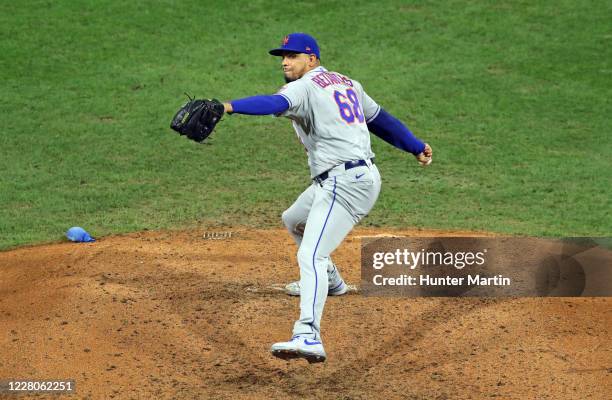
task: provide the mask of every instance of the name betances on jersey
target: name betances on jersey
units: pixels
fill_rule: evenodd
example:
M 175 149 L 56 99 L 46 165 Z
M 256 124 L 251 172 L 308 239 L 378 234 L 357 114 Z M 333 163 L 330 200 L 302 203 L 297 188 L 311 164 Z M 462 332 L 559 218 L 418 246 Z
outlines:
M 336 73 L 325 71 L 318 74 L 310 79 L 322 88 L 326 88 L 327 86 L 334 85 L 343 85 L 349 87 L 353 87 L 353 82 L 346 77 Z

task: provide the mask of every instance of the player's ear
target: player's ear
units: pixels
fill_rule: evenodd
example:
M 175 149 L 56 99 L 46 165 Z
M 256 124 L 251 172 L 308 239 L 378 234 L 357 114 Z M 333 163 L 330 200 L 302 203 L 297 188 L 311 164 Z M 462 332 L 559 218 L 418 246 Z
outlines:
M 314 54 L 309 54 L 309 58 L 310 58 L 309 62 L 310 66 L 316 66 L 318 61 L 317 56 Z

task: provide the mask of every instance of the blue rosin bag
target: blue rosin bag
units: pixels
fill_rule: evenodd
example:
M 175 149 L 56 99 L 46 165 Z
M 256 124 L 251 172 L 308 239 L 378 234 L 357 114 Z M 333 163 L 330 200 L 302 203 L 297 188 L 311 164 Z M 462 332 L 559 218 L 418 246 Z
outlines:
M 80 227 L 71 227 L 66 233 L 66 237 L 70 240 L 74 242 L 95 242 L 95 239 L 90 236 L 90 234 Z

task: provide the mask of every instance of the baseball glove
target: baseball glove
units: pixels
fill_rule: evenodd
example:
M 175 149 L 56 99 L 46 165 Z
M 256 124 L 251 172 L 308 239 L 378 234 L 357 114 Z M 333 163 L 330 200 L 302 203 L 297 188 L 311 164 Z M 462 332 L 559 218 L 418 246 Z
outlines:
M 215 127 L 222 117 L 224 113 L 224 107 L 222 103 L 215 99 L 195 99 L 188 96 L 189 100 L 186 104 L 181 107 L 175 115 L 171 123 L 171 128 L 180 134 L 188 137 L 188 138 L 197 142 L 201 142 L 211 135 Z

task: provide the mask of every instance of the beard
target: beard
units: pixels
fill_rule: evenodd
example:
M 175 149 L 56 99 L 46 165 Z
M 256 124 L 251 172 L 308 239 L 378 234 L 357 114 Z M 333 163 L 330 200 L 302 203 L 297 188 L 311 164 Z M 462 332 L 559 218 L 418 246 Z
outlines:
M 295 78 L 290 78 L 285 75 L 284 76 L 285 83 L 290 83 L 296 80 Z

